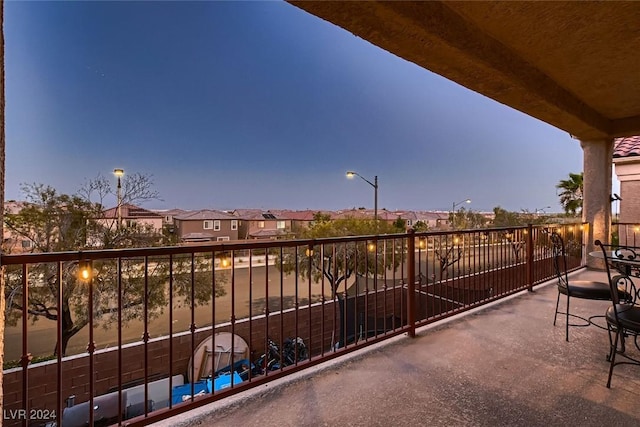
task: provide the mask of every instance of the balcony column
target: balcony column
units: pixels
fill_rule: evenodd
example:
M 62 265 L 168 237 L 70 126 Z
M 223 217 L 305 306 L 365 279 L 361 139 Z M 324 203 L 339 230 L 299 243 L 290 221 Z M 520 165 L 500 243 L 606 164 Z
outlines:
M 4 239 L 4 211 L 5 189 L 5 67 L 4 60 L 5 44 L 3 27 L 4 17 L 4 2 L 0 2 L 0 232 Z M 0 259 L 0 367 L 2 367 L 4 362 L 5 299 L 4 267 Z M 2 389 L 3 391 L 3 384 L 2 369 L 0 369 L 0 412 L 3 412 L 4 407 Z M 0 257 L 2 256 L 1 249 L 0 247 Z M 0 420 L 0 427 L 2 424 L 2 420 Z
M 588 224 L 585 244 L 587 254 L 599 249 L 593 244 L 596 239 L 606 243 L 610 243 L 611 223 L 611 207 L 610 196 L 612 185 L 612 170 L 613 138 L 597 140 L 581 140 L 581 146 L 583 150 L 583 161 L 584 179 L 582 220 Z M 587 266 L 591 268 L 604 269 L 603 261 L 587 256 Z

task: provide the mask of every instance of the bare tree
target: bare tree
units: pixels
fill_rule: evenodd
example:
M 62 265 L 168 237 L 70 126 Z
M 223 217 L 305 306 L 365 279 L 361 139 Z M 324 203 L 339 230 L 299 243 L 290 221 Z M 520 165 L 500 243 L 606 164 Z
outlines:
M 20 266 L 7 268 L 5 293 L 8 325 L 15 325 L 24 313 L 34 322 L 43 319 L 56 321 L 60 318 L 62 326 L 62 342 L 56 344 L 54 352 L 65 354 L 69 340 L 88 324 L 91 317 L 105 328 L 111 327 L 119 312 L 123 322 L 140 318 L 146 304 L 149 320 L 161 314 L 168 303 L 167 284 L 172 277 L 173 292 L 182 304 L 193 305 L 204 304 L 225 293 L 224 285 L 228 275 L 217 274 L 213 277 L 214 263 L 212 254 L 195 256 L 194 277 L 191 281 L 191 257 L 157 257 L 153 259 L 123 259 L 119 266 L 115 260 L 94 261 L 92 266 L 93 276 L 90 289 L 78 279 L 78 262 L 30 264 L 26 278 Z M 87 198 L 92 193 L 105 195 L 109 187 L 101 178 L 89 183 L 83 196 L 59 194 L 53 187 L 37 184 L 27 184 L 22 187 L 27 203 L 19 213 L 5 216 L 7 227 L 13 232 L 32 242 L 32 251 L 37 252 L 76 251 L 85 248 L 88 236 L 100 236 L 101 247 L 128 247 L 141 241 L 153 246 L 161 244 L 157 236 L 139 225 L 131 224 L 113 231 L 109 224 L 99 221 L 103 212 L 102 205 Z M 134 177 L 127 196 L 128 200 L 140 200 L 155 195 L 147 178 Z M 29 286 L 27 305 L 23 304 L 23 283 Z M 89 291 L 93 293 L 94 304 L 90 312 L 87 302 Z M 191 302 L 190 295 L 193 286 L 197 298 Z M 133 189 L 141 191 L 138 196 Z

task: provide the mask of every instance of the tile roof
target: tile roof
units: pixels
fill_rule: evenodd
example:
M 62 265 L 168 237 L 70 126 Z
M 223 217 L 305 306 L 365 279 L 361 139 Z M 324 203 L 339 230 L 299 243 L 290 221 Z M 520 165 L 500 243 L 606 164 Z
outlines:
M 635 136 L 626 137 L 620 138 L 616 138 L 614 142 L 614 146 L 613 157 L 615 158 L 636 156 L 640 156 L 640 134 Z
M 344 219 L 348 218 L 363 219 L 373 219 L 373 210 L 370 214 L 366 210 L 354 209 L 342 211 L 335 212 L 332 216 L 331 214 L 331 219 Z
M 261 209 L 236 209 L 232 212 L 235 216 L 239 217 L 252 216 L 260 214 L 263 212 Z
M 250 237 L 257 238 L 266 238 L 277 237 L 286 235 L 286 232 L 284 230 L 276 229 L 277 230 L 271 229 L 262 229 L 250 233 Z
M 307 210 L 301 211 L 282 210 L 280 211 L 270 211 L 278 215 L 283 219 L 295 220 L 300 221 L 313 221 L 315 214 L 320 211 Z
M 195 211 L 189 210 L 187 210 L 176 208 L 172 209 L 159 210 L 157 209 L 152 211 L 156 212 L 161 215 L 166 216 L 176 216 L 194 212 Z
M 182 236 L 182 240 L 200 241 L 204 241 L 213 240 L 214 236 L 213 235 L 209 233 L 199 232 L 191 232 L 193 233 L 188 233 Z
M 233 220 L 238 218 L 223 211 L 214 210 L 210 210 L 204 209 L 203 210 L 193 211 L 180 215 L 174 216 L 174 219 L 185 221 L 186 220 Z
M 133 205 L 129 204 L 123 204 L 121 207 L 121 214 L 122 218 L 161 218 L 163 217 L 159 214 L 150 210 Z M 104 218 L 117 218 L 117 207 L 113 207 L 104 211 Z
M 449 218 L 449 212 L 429 211 L 395 211 L 395 214 L 399 216 L 403 219 L 409 219 L 417 221 L 431 221 L 441 219 L 445 219 L 445 220 Z
M 283 217 L 276 211 L 266 211 L 251 209 L 241 209 L 233 211 L 234 216 L 244 220 L 277 220 L 288 219 Z

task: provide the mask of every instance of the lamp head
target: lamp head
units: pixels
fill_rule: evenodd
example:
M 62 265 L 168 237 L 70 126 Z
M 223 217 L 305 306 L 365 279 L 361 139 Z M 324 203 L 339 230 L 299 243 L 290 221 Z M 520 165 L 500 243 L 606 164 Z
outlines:
M 470 204 L 471 203 L 471 199 L 467 199 L 466 198 L 465 203 Z
M 346 173 L 346 177 L 348 178 L 352 178 L 357 174 L 353 171 L 347 171 Z
M 92 271 L 91 264 L 88 260 L 84 260 L 79 262 L 78 277 L 80 281 L 85 282 L 89 282 L 89 281 L 92 277 Z
M 115 176 L 119 177 L 118 178 L 123 176 L 124 174 L 124 170 L 119 168 L 115 168 L 113 172 Z

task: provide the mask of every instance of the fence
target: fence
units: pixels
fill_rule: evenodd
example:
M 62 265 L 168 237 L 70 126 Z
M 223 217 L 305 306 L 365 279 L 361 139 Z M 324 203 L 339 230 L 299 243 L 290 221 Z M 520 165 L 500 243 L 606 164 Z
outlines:
M 565 238 L 571 268 L 580 267 L 583 256 L 583 234 L 579 225 L 562 225 L 351 237 L 156 248 L 17 255 L 4 256 L 8 312 L 5 340 L 6 355 L 15 355 L 19 366 L 4 371 L 4 422 L 8 425 L 72 425 L 123 424 L 144 425 L 188 410 L 402 333 L 415 334 L 415 328 L 527 289 L 553 277 L 548 229 L 558 229 Z M 246 360 L 231 354 L 230 365 L 244 373 L 240 380 L 231 379 L 231 387 L 207 390 L 196 396 L 202 385 L 201 361 L 191 359 L 203 340 L 210 339 L 213 348 L 224 332 L 247 344 Z M 305 345 L 287 353 L 288 338 L 300 338 Z M 184 402 L 173 400 L 178 387 L 189 396 Z M 52 355 L 51 360 L 35 363 L 34 356 Z

